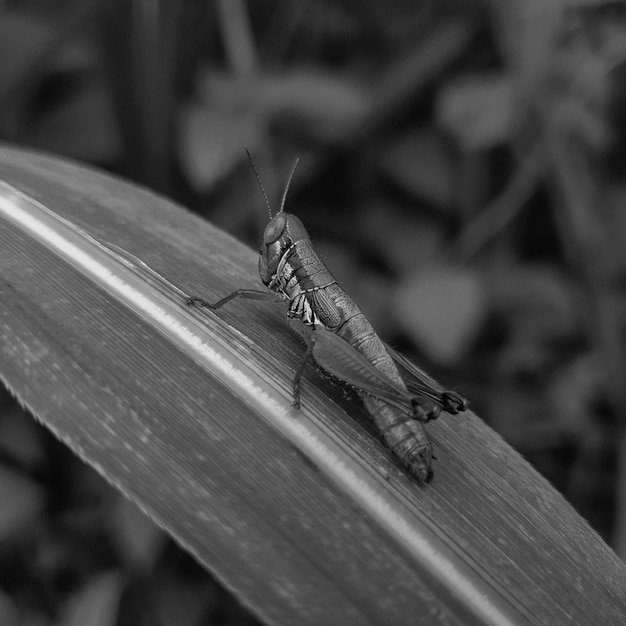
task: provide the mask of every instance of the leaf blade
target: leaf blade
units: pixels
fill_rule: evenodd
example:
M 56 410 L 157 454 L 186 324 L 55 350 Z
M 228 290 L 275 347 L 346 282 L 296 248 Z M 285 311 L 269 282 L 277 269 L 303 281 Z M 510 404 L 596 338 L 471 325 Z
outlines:
M 170 331 L 138 314 L 128 302 L 0 217 L 2 376 L 26 405 L 67 443 L 148 512 L 267 621 L 311 623 L 413 623 L 417 614 L 441 621 L 496 623 L 562 622 L 564 614 L 586 622 L 609 615 L 618 620 L 624 611 L 624 567 L 565 502 L 515 453 L 475 417 L 441 419 L 430 428 L 439 459 L 434 486 L 421 490 L 400 470 L 389 453 L 358 427 L 314 377 L 306 377 L 303 414 L 290 413 L 290 380 L 303 348 L 288 334 L 282 312 L 259 303 L 238 303 L 214 316 L 191 311 L 140 273 L 135 278 L 156 305 L 175 309 L 177 323 L 216 346 L 238 360 L 239 375 L 247 367 L 261 375 L 273 408 L 264 412 L 255 403 L 253 385 L 247 392 L 210 369 L 201 354 L 183 348 Z M 254 254 L 225 235 L 153 195 L 116 180 L 63 162 L 10 150 L 0 151 L 0 178 L 101 242 L 115 243 L 185 293 L 203 291 L 222 296 L 237 287 L 256 287 Z M 117 260 L 125 279 L 135 276 Z M 582 575 L 587 582 L 583 594 L 576 582 Z

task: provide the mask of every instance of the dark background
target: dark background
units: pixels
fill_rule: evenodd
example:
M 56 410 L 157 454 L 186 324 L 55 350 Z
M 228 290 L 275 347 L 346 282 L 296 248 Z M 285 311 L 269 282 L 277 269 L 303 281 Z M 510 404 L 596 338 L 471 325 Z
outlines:
M 242 146 L 251 151 L 275 210 L 295 158 L 301 158 L 286 203 L 304 221 L 320 254 L 385 339 L 472 400 L 472 408 L 547 477 L 621 556 L 626 552 L 624 445 L 624 312 L 626 208 L 623 179 L 626 12 L 624 2 L 556 2 L 401 0 L 372 3 L 349 0 L 222 0 L 6 0 L 0 3 L 0 135 L 4 141 L 69 157 L 130 178 L 172 198 L 256 248 L 268 213 Z M 105 624 L 243 624 L 255 622 L 234 599 L 4 394 L 0 403 L 0 624 L 47 624 L 97 612 Z

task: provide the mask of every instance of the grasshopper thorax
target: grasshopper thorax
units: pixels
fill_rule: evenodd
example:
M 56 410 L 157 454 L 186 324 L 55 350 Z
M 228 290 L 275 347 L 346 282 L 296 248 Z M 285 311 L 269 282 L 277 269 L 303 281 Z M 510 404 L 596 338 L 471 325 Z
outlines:
M 283 258 L 297 242 L 310 239 L 308 234 L 300 219 L 290 213 L 280 212 L 270 219 L 265 229 L 261 246 L 259 260 L 259 273 L 264 284 L 269 285 L 274 278 L 279 268 L 279 264 Z

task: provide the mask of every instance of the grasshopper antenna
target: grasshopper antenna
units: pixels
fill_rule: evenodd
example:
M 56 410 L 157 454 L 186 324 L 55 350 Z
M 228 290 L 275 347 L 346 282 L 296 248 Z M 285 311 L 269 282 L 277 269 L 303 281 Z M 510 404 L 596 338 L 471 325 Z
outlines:
M 271 220 L 273 216 L 272 215 L 271 205 L 265 189 L 258 171 L 256 167 L 255 163 L 247 147 L 244 146 L 247 156 L 253 170 L 262 193 L 267 207 L 270 219 Z
M 296 158 L 287 181 L 281 200 L 279 213 L 284 211 L 284 208 L 288 191 L 290 187 L 294 174 L 299 162 L 299 158 Z

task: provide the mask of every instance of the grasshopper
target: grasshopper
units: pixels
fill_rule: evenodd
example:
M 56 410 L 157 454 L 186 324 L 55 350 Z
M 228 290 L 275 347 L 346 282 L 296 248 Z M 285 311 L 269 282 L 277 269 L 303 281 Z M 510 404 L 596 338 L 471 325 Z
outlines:
M 236 297 L 288 303 L 287 317 L 300 323 L 298 329 L 307 346 L 303 359 L 295 374 L 293 382 L 293 407 L 300 409 L 300 382 L 306 366 L 310 359 L 334 378 L 356 391 L 389 447 L 413 476 L 423 483 L 431 482 L 433 475 L 432 464 L 433 450 L 423 424 L 439 415 L 441 408 L 453 415 L 467 408 L 467 400 L 460 394 L 446 389 L 420 369 L 381 340 L 366 317 L 338 283 L 314 251 L 310 237 L 300 219 L 284 211 L 286 197 L 297 163 L 293 167 L 283 193 L 279 212 L 273 217 L 270 202 L 249 152 L 249 158 L 268 208 L 270 220 L 264 231 L 259 258 L 259 274 L 268 291 L 240 289 L 213 303 L 197 297 L 188 297 L 185 302 L 215 311 Z

